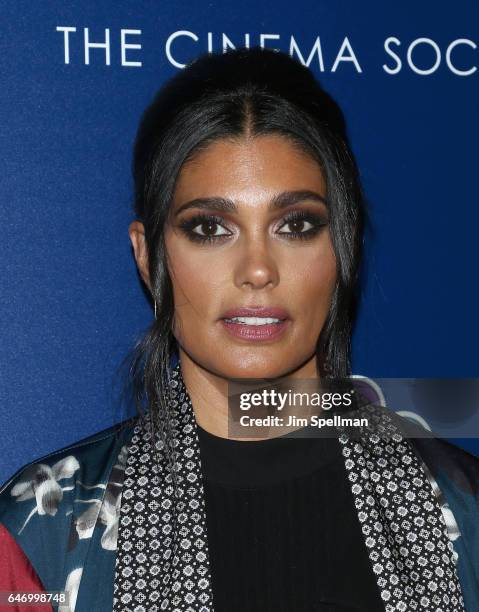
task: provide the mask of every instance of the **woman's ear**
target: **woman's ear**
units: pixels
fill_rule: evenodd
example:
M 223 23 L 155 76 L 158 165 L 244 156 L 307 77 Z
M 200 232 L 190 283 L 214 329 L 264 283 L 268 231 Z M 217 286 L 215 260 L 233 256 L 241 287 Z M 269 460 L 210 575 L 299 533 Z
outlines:
M 143 224 L 139 221 L 134 220 L 130 225 L 128 231 L 131 242 L 133 247 L 135 258 L 140 275 L 150 291 L 151 292 L 147 246 L 145 238 L 145 232 Z

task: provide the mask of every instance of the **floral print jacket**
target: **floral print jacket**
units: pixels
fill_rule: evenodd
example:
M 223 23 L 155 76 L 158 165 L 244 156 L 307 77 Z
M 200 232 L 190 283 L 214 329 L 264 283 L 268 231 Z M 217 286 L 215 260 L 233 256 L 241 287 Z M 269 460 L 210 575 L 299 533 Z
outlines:
M 22 468 L 0 489 L 0 590 L 61 591 L 68 594 L 68 603 L 59 606 L 60 612 L 108 612 L 112 610 L 118 522 L 125 465 L 129 441 L 133 433 L 135 419 L 130 419 L 49 455 Z M 458 562 L 458 572 L 467 612 L 479 612 L 479 458 L 443 440 L 435 438 L 412 438 L 411 442 L 422 461 L 443 513 Z M 19 604 L 16 608 L 0 606 L 0 610 L 36 611 L 50 609 Z M 14 575 L 18 567 L 29 568 L 30 581 Z M 17 564 L 21 554 L 24 559 L 23 566 Z
M 133 432 L 134 421 L 130 420 L 89 437 L 28 465 L 15 474 L 0 491 L 0 524 L 16 542 L 35 572 L 41 586 L 46 592 L 62 591 L 68 594 L 68 604 L 59 606 L 60 612 L 105 612 L 112 609 L 114 570 L 120 501 L 128 442 Z M 0 565 L 0 591 L 25 589 L 11 588 L 6 577 L 12 573 Z M 19 606 L 19 610 L 42 610 L 47 608 Z M 0 558 L 12 558 L 12 553 L 0 555 Z M 11 540 L 4 537 L 3 541 L 10 545 Z M 11 612 L 15 609 L 4 607 Z

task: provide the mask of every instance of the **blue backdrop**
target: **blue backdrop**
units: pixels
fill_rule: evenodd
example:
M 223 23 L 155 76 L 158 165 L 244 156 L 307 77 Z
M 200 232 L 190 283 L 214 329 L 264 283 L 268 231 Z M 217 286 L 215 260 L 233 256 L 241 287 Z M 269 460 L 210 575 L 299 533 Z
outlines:
M 367 242 L 366 273 L 360 316 L 354 339 L 354 372 L 375 377 L 479 377 L 478 346 L 477 230 L 479 223 L 477 188 L 479 6 L 475 1 L 459 0 L 452 6 L 431 1 L 393 3 L 309 0 L 267 2 L 244 0 L 240 2 L 108 1 L 93 3 L 53 0 L 46 3 L 6 0 L 2 4 L 1 180 L 2 332 L 0 409 L 2 428 L 0 482 L 28 461 L 103 428 L 121 417 L 111 386 L 115 368 L 153 316 L 136 271 L 127 232 L 132 216 L 131 148 L 140 114 L 160 85 L 197 54 L 230 46 L 261 45 L 286 50 L 310 66 L 346 112 L 353 148 L 359 161 L 375 233 Z M 479 453 L 479 441 L 471 438 L 460 443 Z

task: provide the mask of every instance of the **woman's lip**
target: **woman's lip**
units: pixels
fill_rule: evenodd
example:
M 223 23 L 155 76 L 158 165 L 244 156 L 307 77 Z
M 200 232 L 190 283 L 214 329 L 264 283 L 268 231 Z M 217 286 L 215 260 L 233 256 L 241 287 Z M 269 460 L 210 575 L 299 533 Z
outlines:
M 289 319 L 282 320 L 278 323 L 259 325 L 251 325 L 242 323 L 238 323 L 223 319 L 222 318 L 221 322 L 226 330 L 232 335 L 238 338 L 251 341 L 260 341 L 276 339 L 285 331 L 289 325 L 290 321 Z
M 222 314 L 222 319 L 230 319 L 236 317 L 263 317 L 274 318 L 284 320 L 289 318 L 289 314 L 285 309 L 278 307 L 241 307 L 239 308 L 231 309 Z

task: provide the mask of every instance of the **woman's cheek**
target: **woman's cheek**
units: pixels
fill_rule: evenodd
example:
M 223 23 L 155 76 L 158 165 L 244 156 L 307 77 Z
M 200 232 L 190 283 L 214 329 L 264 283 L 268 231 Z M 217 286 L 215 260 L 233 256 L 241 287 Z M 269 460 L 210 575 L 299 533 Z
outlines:
M 313 294 L 318 297 L 328 297 L 336 281 L 336 263 L 334 255 L 328 250 L 314 257 L 305 256 L 292 262 L 286 279 L 283 274 L 283 279 L 289 287 L 299 295 L 310 296 Z
M 310 327 L 312 333 L 319 335 L 330 308 L 336 282 L 336 265 L 334 259 L 322 259 L 316 263 L 308 266 L 300 271 L 297 268 L 295 281 L 291 281 L 291 285 L 298 299 L 301 297 L 307 323 Z
M 172 278 L 176 320 L 175 333 L 182 335 L 191 334 L 195 336 L 201 335 L 202 329 L 215 321 L 219 314 L 219 304 L 223 303 L 228 290 L 227 268 L 224 269 L 213 261 L 206 262 L 204 258 L 200 258 L 190 255 L 184 263 L 177 259 L 172 272 Z M 221 260 L 216 256 L 216 262 Z

